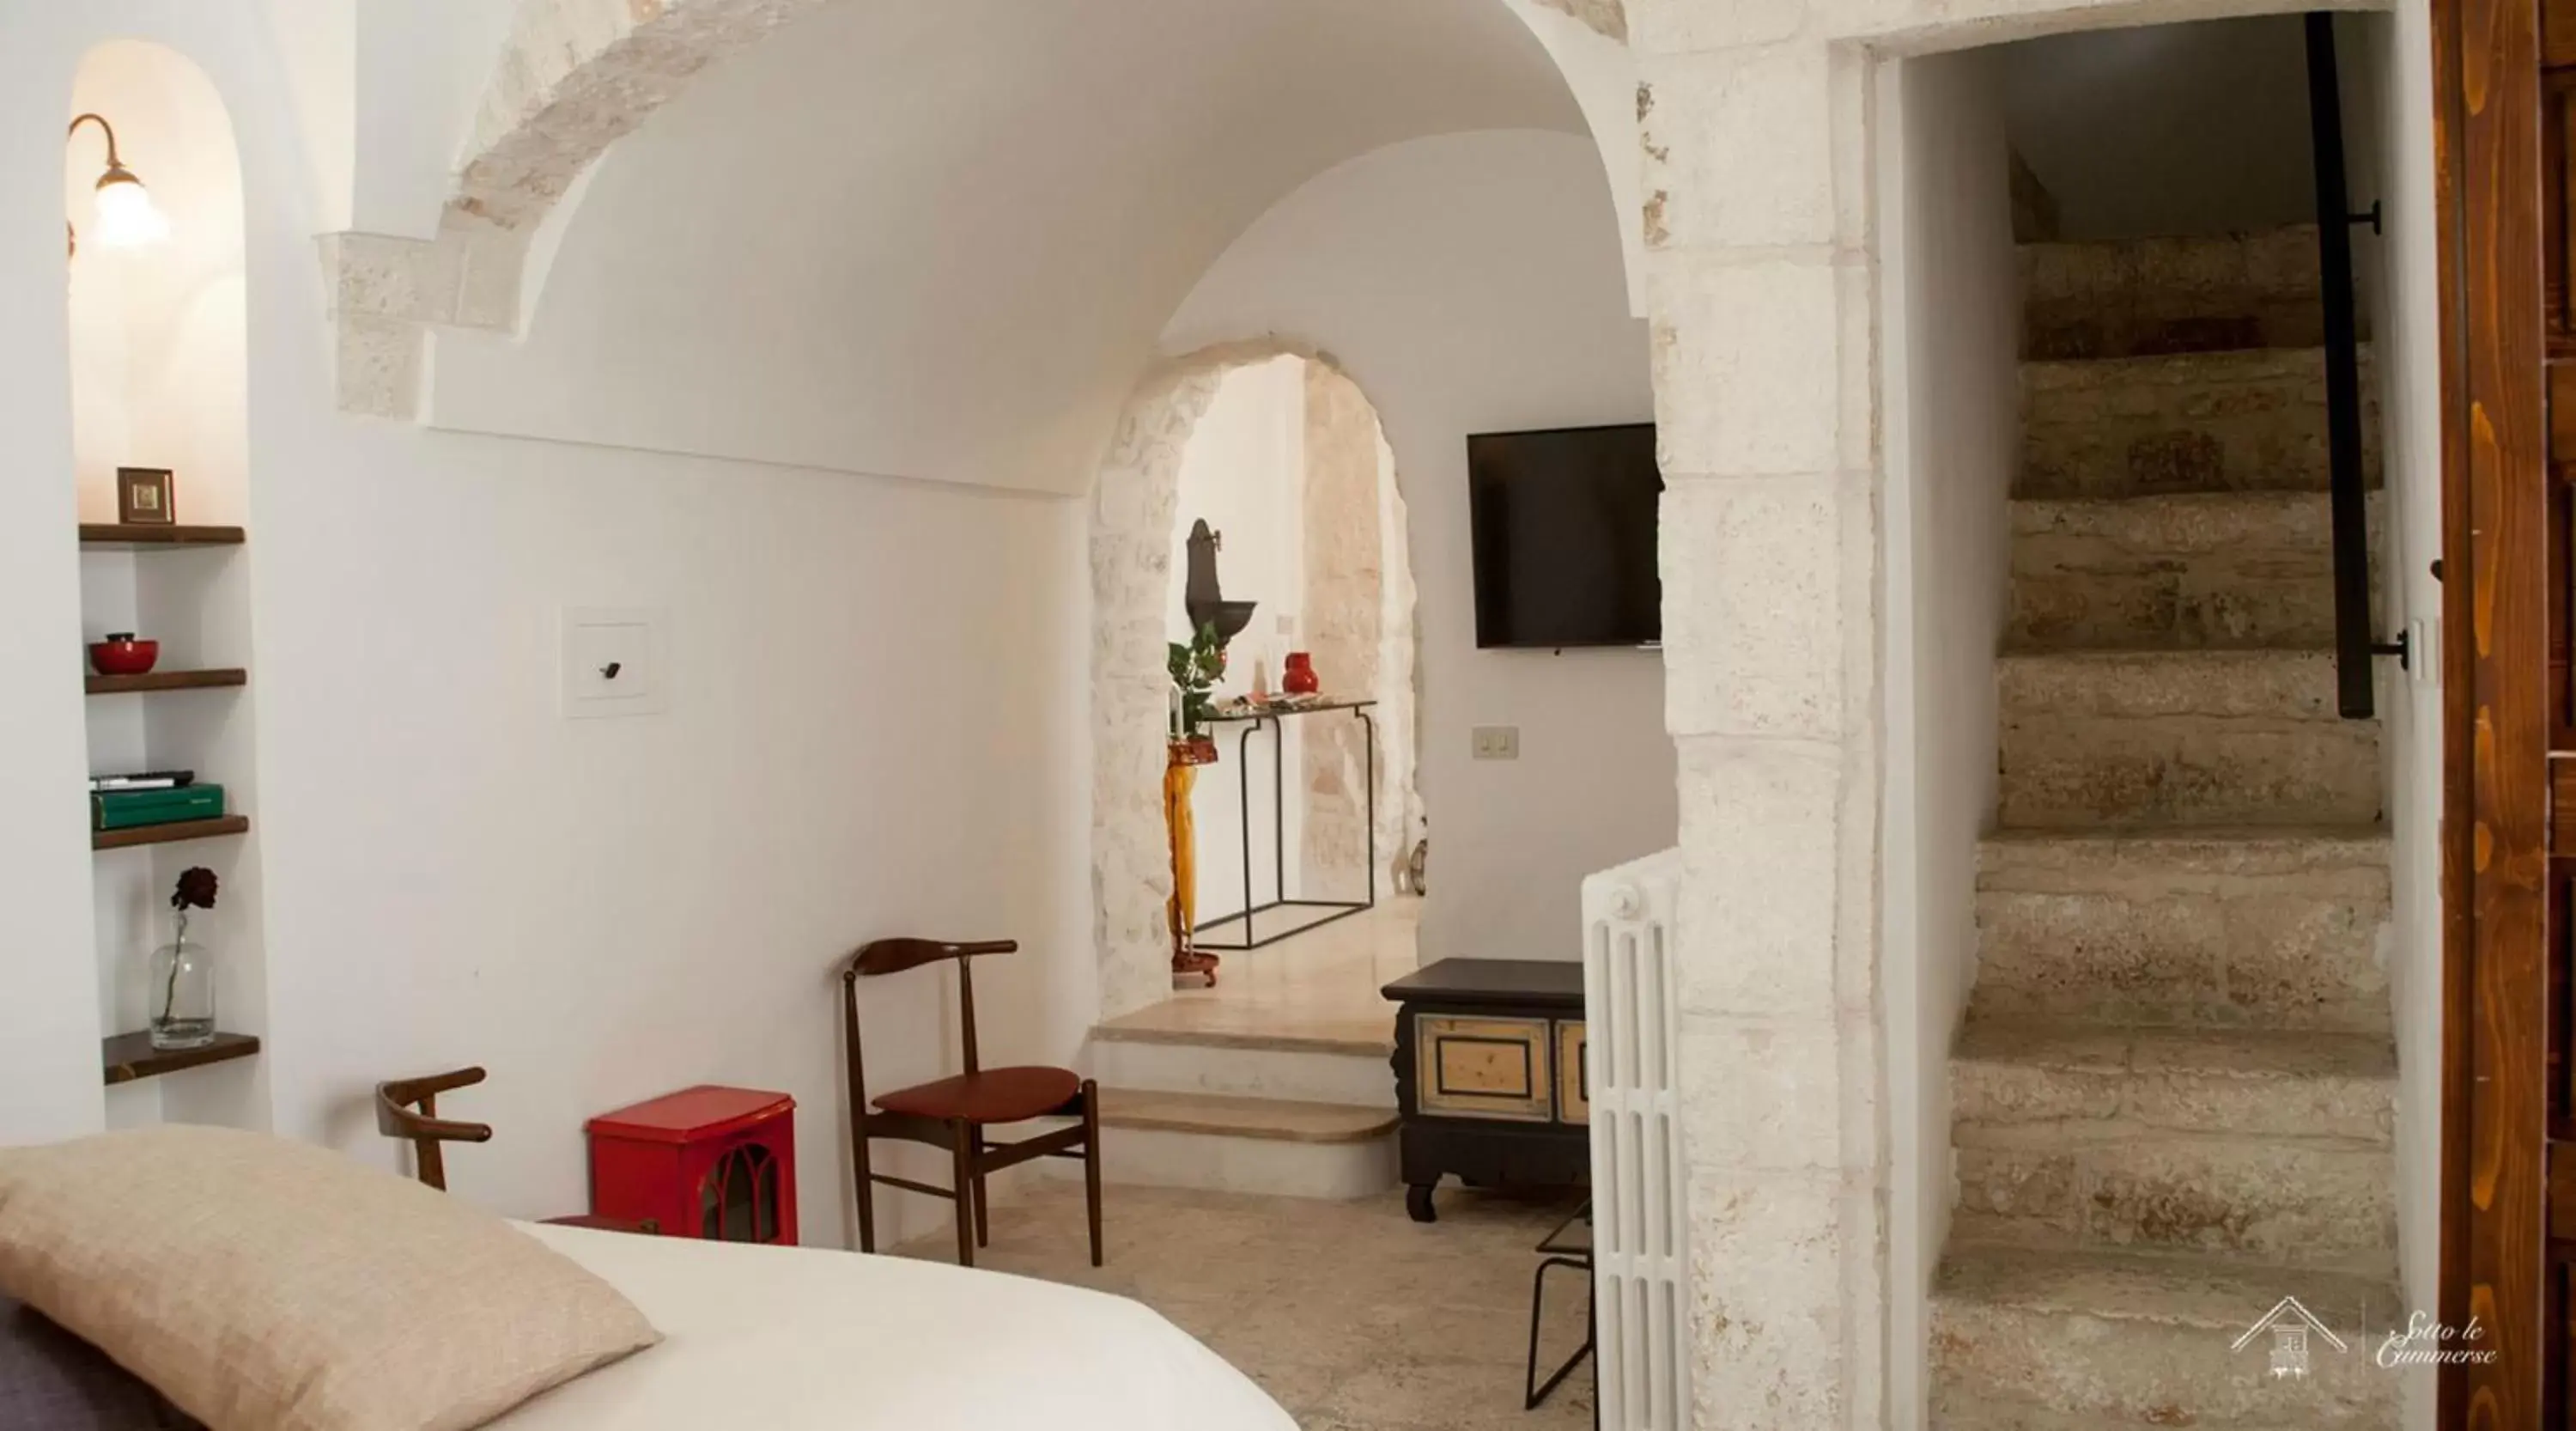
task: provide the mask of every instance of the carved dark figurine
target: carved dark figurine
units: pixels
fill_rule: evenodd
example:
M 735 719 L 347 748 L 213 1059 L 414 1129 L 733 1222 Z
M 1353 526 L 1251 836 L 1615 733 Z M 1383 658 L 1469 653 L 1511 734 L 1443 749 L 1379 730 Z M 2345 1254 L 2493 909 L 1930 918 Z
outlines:
M 1220 646 L 1242 631 L 1248 624 L 1256 603 L 1249 601 L 1228 601 L 1222 598 L 1216 567 L 1216 557 L 1222 546 L 1221 534 L 1212 530 L 1203 518 L 1195 520 L 1186 544 L 1187 558 L 1183 604 L 1194 629 L 1213 625 Z

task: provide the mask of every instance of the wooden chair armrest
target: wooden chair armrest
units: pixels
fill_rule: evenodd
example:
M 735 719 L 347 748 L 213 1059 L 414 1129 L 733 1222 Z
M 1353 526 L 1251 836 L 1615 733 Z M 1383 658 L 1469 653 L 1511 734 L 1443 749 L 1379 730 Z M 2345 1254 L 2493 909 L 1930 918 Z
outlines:
M 413 1104 L 436 1095 L 483 1083 L 487 1076 L 486 1070 L 478 1066 L 410 1079 L 390 1080 L 377 1084 L 378 1095 L 397 1104 Z

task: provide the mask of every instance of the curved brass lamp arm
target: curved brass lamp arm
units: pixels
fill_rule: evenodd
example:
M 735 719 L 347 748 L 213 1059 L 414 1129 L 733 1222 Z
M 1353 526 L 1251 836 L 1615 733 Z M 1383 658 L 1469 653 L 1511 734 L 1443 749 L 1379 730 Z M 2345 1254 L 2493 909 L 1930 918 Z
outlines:
M 100 114 L 90 112 L 78 115 L 70 122 L 66 132 L 67 141 L 72 135 L 76 134 L 83 123 L 95 122 L 105 137 L 107 148 L 107 166 L 110 170 L 122 168 L 115 134 L 111 124 Z

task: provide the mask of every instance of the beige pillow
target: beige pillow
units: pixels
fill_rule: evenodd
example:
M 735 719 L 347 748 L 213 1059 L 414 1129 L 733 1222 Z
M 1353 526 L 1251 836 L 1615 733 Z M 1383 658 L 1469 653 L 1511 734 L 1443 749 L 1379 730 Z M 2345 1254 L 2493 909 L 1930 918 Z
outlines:
M 173 1126 L 97 1136 L 48 1146 L 0 1150 L 0 1287 L 88 1340 L 215 1431 L 456 1431 L 481 1424 L 538 1392 L 656 1342 L 660 1335 L 621 1293 L 569 1260 L 471 1204 L 313 1146 L 235 1130 Z

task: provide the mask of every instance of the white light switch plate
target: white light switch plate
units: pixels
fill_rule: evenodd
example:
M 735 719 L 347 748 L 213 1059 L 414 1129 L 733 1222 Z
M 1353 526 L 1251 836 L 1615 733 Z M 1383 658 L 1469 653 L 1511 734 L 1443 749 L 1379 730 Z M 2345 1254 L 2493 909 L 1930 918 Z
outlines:
M 567 608 L 562 611 L 560 623 L 561 714 L 570 719 L 658 714 L 667 708 L 667 612 L 653 608 Z
M 1472 757 L 1479 760 L 1516 760 L 1518 755 L 1518 730 L 1516 726 L 1477 726 L 1472 731 Z

